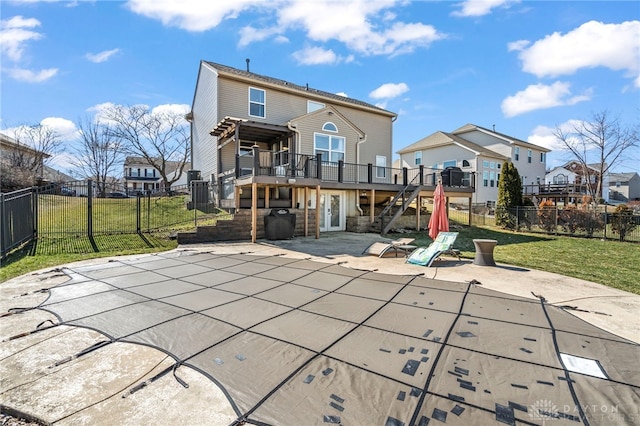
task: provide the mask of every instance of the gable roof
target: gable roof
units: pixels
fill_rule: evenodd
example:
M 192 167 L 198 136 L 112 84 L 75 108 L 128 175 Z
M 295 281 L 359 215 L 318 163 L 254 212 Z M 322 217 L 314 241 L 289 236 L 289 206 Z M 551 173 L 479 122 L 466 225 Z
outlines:
M 486 134 L 496 137 L 505 141 L 511 144 L 515 144 L 544 152 L 550 152 L 551 150 L 547 148 L 539 146 L 529 142 L 524 141 L 502 133 L 491 130 L 485 128 L 474 124 L 469 123 L 453 131 L 452 133 L 458 135 L 474 131 L 479 131 Z
M 145 158 L 141 157 L 127 156 L 124 163 L 125 166 L 138 165 L 142 165 L 152 167 Z M 172 173 L 178 169 L 181 164 L 180 161 L 166 161 L 165 164 L 166 168 L 165 169 L 167 174 Z M 185 169 L 189 169 L 190 166 L 190 162 L 185 162 Z
M 315 115 L 319 115 L 327 112 L 331 115 L 332 114 L 337 116 L 345 123 L 357 133 L 359 134 L 361 139 L 366 136 L 365 132 L 357 126 L 335 108 L 330 105 L 325 107 L 297 117 L 289 120 L 289 124 Z
M 219 74 L 234 79 L 258 82 L 268 85 L 276 87 L 280 90 L 305 96 L 315 100 L 331 100 L 333 103 L 354 106 L 391 117 L 396 117 L 397 114 L 360 100 L 355 99 L 311 88 L 307 85 L 303 86 L 283 80 L 250 72 L 213 62 L 207 61 L 201 61 L 218 71 Z
M 456 135 L 440 131 L 438 131 L 396 152 L 399 154 L 404 154 L 414 152 L 419 150 L 451 145 L 455 145 L 472 152 L 476 155 L 479 155 L 503 160 L 508 160 L 508 157 L 474 143 L 466 140 Z
M 628 182 L 633 178 L 638 176 L 638 173 L 634 172 L 624 172 L 622 173 L 612 173 L 611 172 L 609 181 L 615 184 L 615 182 Z

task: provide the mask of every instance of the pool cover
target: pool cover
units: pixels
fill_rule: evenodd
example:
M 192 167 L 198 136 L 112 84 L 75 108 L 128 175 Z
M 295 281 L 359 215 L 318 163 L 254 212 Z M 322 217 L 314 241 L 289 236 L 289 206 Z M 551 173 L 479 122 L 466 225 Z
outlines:
M 56 315 L 61 323 L 97 330 L 106 336 L 105 343 L 128 342 L 152 346 L 172 356 L 177 363 L 197 370 L 220 386 L 238 416 L 238 423 L 285 425 L 336 424 L 398 426 L 402 425 L 539 424 L 635 424 L 640 404 L 640 346 L 597 328 L 544 301 L 505 295 L 473 284 L 445 282 L 414 275 L 390 275 L 344 267 L 335 264 L 277 256 L 178 252 L 114 261 L 107 264 L 62 269 L 70 280 L 50 290 L 50 297 L 38 307 Z M 99 344 L 77 355 L 100 349 Z

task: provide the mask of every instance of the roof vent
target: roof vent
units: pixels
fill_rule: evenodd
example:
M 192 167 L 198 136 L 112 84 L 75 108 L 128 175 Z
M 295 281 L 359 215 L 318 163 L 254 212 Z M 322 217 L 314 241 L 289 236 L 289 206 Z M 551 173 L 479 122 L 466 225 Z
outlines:
M 250 72 L 250 68 L 249 63 L 250 65 L 250 59 L 248 58 L 246 58 L 246 71 L 249 72 Z

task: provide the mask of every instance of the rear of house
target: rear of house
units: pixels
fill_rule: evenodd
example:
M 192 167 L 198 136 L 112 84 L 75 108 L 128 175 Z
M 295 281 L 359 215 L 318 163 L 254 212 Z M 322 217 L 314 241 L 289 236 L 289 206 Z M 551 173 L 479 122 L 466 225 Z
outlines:
M 392 150 L 392 127 L 396 114 L 365 102 L 219 64 L 201 61 L 191 112 L 187 115 L 191 122 L 192 140 L 192 165 L 212 187 L 215 202 L 221 207 L 240 214 L 245 209 L 291 208 L 295 210 L 305 234 L 310 228 L 319 231 L 354 230 L 358 222 L 347 219 L 364 216 L 361 201 L 371 207 L 368 220 L 373 221 L 373 204 L 390 199 L 412 179 L 406 169 L 391 168 Z M 252 212 L 252 216 L 265 215 L 264 211 Z

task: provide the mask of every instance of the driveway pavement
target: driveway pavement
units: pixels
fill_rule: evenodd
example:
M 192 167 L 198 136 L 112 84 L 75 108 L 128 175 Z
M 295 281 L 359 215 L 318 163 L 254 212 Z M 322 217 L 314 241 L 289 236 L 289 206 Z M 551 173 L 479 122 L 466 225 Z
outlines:
M 170 252 L 80 262 L 23 276 L 1 284 L 0 301 L 0 379 L 0 400 L 4 411 L 20 413 L 50 424 L 155 424 L 226 425 L 238 422 L 277 424 L 474 424 L 638 424 L 640 400 L 639 296 L 581 280 L 503 265 L 484 267 L 446 257 L 430 268 L 406 264 L 403 258 L 362 256 L 365 247 L 381 239 L 379 235 L 339 233 L 293 240 L 184 246 Z

